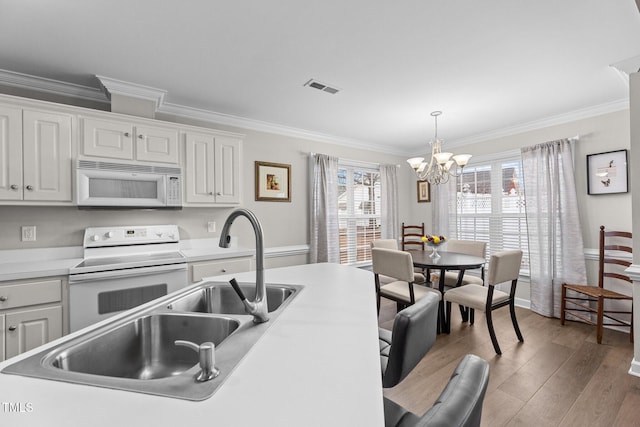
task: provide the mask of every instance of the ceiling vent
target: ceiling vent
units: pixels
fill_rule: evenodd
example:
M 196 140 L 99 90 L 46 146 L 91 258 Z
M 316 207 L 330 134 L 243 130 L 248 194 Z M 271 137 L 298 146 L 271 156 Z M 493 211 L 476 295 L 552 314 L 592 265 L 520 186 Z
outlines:
M 303 85 L 309 87 L 323 91 L 331 94 L 335 94 L 339 92 L 339 89 L 326 85 L 317 81 L 318 80 L 310 79 Z

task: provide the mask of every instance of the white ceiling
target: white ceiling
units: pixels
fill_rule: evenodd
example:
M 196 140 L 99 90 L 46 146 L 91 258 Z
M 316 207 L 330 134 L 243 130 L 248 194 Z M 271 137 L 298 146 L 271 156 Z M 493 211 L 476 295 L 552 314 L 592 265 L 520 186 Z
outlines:
M 433 134 L 432 110 L 442 110 L 438 135 L 446 141 L 461 143 L 563 117 L 624 109 L 628 104 L 628 82 L 611 64 L 640 56 L 640 14 L 635 0 L 445 0 L 270 0 L 186 0 L 182 1 L 132 0 L 89 1 L 85 0 L 0 0 L 0 69 L 86 86 L 98 87 L 97 75 L 164 90 L 168 103 L 311 134 L 328 139 L 399 153 L 421 152 Z M 341 90 L 334 95 L 303 86 L 311 78 Z

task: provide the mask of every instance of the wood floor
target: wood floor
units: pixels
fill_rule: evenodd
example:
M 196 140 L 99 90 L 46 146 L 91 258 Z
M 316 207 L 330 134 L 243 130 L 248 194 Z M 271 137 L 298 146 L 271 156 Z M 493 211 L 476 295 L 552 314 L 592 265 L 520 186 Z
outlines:
M 483 407 L 482 426 L 640 426 L 640 378 L 627 374 L 634 354 L 628 334 L 605 329 L 602 345 L 595 342 L 595 328 L 581 323 L 567 322 L 563 327 L 558 319 L 549 319 L 525 309 L 517 308 L 518 321 L 524 337 L 524 343 L 518 343 L 507 308 L 494 311 L 494 324 L 503 355 L 495 355 L 489 336 L 484 315 L 476 312 L 475 324 L 462 323 L 459 312 L 454 305 L 451 333 L 439 335 L 434 346 L 421 362 L 401 384 L 385 391 L 385 396 L 417 414 L 423 414 L 440 394 L 459 360 L 467 353 L 473 353 L 487 360 L 490 365 L 490 379 Z M 380 315 L 380 326 L 391 330 L 396 309 L 395 304 L 383 299 Z

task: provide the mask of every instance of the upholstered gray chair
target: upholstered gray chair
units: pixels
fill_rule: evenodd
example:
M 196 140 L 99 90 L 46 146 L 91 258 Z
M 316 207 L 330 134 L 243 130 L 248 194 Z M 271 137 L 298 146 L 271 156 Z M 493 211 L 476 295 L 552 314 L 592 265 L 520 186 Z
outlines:
M 394 320 L 393 332 L 379 327 L 380 354 L 384 388 L 393 387 L 402 381 L 420 361 L 433 345 L 436 339 L 437 331 L 438 310 L 440 298 L 436 293 L 429 293 L 414 304 L 397 313 Z
M 388 249 L 399 250 L 398 241 L 395 239 L 378 239 L 371 241 L 371 248 L 384 248 Z M 423 273 L 422 269 L 414 268 L 414 277 L 415 283 L 422 283 L 426 281 L 426 277 Z M 380 276 L 381 283 L 389 283 L 395 280 L 386 276 Z
M 374 248 L 376 247 L 390 249 L 399 250 L 398 241 L 395 239 L 376 239 L 371 241 L 371 247 Z
M 431 293 L 437 294 L 438 298 L 442 298 L 440 292 L 436 289 L 417 284 L 416 275 L 414 271 L 412 258 L 410 253 L 402 251 L 375 247 L 372 250 L 372 264 L 377 295 L 377 304 L 379 312 L 381 297 L 396 301 L 399 311 L 421 299 L 425 296 Z M 395 280 L 385 284 L 381 284 L 380 275 L 394 278 Z
M 487 243 L 478 241 L 466 240 L 453 240 L 447 240 L 446 247 L 447 252 L 453 252 L 476 256 L 483 258 L 486 258 L 486 249 Z M 462 275 L 461 285 L 472 284 L 484 285 L 485 268 L 482 266 L 480 278 L 474 275 L 465 274 L 465 270 L 461 270 L 456 272 L 445 272 L 445 287 L 456 287 L 460 275 Z M 431 283 L 439 283 L 440 272 L 435 272 L 431 274 Z
M 482 406 L 489 378 L 489 367 L 487 361 L 477 356 L 469 354 L 465 356 L 457 366 L 447 385 L 434 404 L 423 416 L 417 416 L 389 399 L 384 398 L 385 427 L 428 427 L 432 426 L 445 427 L 477 427 L 481 425 Z
M 517 322 L 515 310 L 515 293 L 522 257 L 522 250 L 509 250 L 493 254 L 490 259 L 487 287 L 475 284 L 470 284 L 458 287 L 445 292 L 444 298 L 446 302 L 447 318 L 450 319 L 451 303 L 455 303 L 470 308 L 469 320 L 472 325 L 474 321 L 474 309 L 485 311 L 487 325 L 496 354 L 501 354 L 501 350 L 497 341 L 492 320 L 492 311 L 505 306 L 509 306 L 512 322 L 518 339 L 522 342 L 523 338 Z M 508 293 L 495 289 L 495 285 L 505 282 L 511 282 L 510 292 Z

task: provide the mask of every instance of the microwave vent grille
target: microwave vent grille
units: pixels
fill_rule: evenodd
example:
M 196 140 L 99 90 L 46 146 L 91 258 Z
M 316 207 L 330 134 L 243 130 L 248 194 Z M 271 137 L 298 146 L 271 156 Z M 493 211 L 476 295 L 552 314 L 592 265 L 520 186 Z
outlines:
M 168 174 L 181 175 L 181 169 L 172 167 L 151 165 L 130 164 L 126 164 L 106 162 L 85 160 L 78 160 L 78 168 L 85 170 L 107 170 L 125 172 L 148 173 L 153 173 Z

